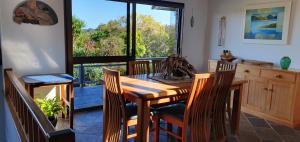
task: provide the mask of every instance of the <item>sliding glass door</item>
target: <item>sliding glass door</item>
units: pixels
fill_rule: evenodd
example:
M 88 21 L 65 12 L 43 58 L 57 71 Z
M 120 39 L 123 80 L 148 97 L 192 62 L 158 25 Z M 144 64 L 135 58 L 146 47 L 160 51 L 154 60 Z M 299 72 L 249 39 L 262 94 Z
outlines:
M 179 53 L 178 44 L 177 46 L 178 41 L 179 29 L 178 24 L 180 19 L 179 15 L 180 9 L 176 8 L 162 6 L 158 6 L 143 4 L 136 4 L 136 35 L 137 38 L 136 43 L 136 58 L 163 58 L 175 53 Z
M 99 80 L 102 76 L 102 68 L 106 67 L 120 70 L 123 75 L 127 74 L 128 62 L 135 59 L 156 58 L 163 58 L 175 53 L 180 54 L 181 25 L 183 4 L 162 1 L 142 0 L 82 0 L 66 0 L 66 9 L 71 11 L 67 17 L 72 20 L 71 25 L 67 25 L 67 39 L 72 41 L 68 47 L 68 59 L 73 61 L 67 65 L 72 67 L 72 72 L 77 80 L 76 83 L 81 86 L 91 86 L 100 84 Z M 68 26 L 72 26 L 71 32 L 68 32 Z
M 130 48 L 129 26 L 127 10 L 129 3 L 101 0 L 72 0 L 72 23 L 73 45 L 73 52 L 74 68 L 73 73 L 78 83 L 82 86 L 99 85 L 101 81 L 99 81 L 102 76 L 102 68 L 107 67 L 119 70 L 124 74 L 126 74 L 126 63 L 130 58 Z

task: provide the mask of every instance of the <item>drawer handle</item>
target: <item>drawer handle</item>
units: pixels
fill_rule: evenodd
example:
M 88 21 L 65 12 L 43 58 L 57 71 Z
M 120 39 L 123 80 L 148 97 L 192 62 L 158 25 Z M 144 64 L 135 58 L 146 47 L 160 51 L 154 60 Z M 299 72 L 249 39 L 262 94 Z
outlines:
M 264 88 L 265 91 L 268 91 L 268 88 Z
M 250 71 L 248 70 L 243 71 L 246 73 L 250 73 Z
M 279 79 L 282 79 L 284 77 L 281 75 L 276 75 L 275 77 Z

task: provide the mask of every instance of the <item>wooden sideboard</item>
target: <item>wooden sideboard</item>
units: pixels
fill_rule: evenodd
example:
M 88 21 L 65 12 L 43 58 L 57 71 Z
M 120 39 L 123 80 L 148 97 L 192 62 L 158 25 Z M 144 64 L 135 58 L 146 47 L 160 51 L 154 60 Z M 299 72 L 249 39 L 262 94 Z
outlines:
M 237 68 L 236 77 L 244 78 L 248 80 L 243 89 L 242 111 L 278 123 L 291 127 L 295 127 L 300 125 L 300 71 L 294 70 L 290 70 L 288 71 L 268 66 L 259 66 L 242 64 L 238 64 Z M 211 72 L 215 72 L 217 64 L 217 60 L 209 60 L 208 69 Z

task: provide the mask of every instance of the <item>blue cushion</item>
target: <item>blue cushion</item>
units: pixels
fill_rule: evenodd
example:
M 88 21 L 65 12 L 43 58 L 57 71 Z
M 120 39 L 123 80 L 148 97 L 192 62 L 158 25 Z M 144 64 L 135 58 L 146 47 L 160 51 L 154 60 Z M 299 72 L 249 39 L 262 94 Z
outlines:
M 127 103 L 126 106 L 126 114 L 128 119 L 131 120 L 137 119 L 137 110 L 138 108 L 136 104 L 134 103 Z M 150 115 L 153 116 L 154 115 L 153 112 L 154 112 L 152 108 L 150 111 Z
M 185 105 L 186 104 L 178 103 L 177 104 L 171 105 L 164 107 L 163 107 L 156 109 L 156 113 L 160 115 L 164 114 L 169 115 L 173 117 L 178 119 L 183 120 L 184 117 Z
M 126 105 L 126 112 L 127 118 L 131 120 L 136 119 L 137 119 L 137 105 L 133 103 L 129 103 L 127 104 Z

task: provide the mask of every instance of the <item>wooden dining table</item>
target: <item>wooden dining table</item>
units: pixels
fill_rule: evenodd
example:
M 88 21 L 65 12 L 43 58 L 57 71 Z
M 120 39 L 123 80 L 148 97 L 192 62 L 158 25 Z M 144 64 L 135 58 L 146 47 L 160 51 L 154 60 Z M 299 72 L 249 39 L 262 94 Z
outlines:
M 137 131 L 137 141 L 142 142 L 149 142 L 150 128 L 149 124 L 151 115 L 150 108 L 153 106 L 179 101 L 187 98 L 193 81 L 181 81 L 168 83 L 156 80 L 151 77 L 151 75 L 135 75 L 133 76 L 122 76 L 121 79 L 122 88 L 124 92 L 124 95 L 126 99 L 136 103 L 138 107 L 137 113 L 138 117 L 138 124 L 136 129 Z M 233 96 L 232 110 L 229 118 L 231 119 L 231 130 L 232 134 L 238 134 L 241 109 L 241 104 L 243 84 L 247 81 L 243 79 L 235 78 L 232 85 L 232 91 L 234 91 Z

